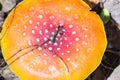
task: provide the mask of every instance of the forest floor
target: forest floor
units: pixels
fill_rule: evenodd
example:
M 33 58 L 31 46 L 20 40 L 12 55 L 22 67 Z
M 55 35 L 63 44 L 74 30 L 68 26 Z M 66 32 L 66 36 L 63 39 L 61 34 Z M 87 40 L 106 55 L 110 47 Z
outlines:
M 93 11 L 96 11 L 96 13 L 100 14 L 102 9 L 105 8 L 109 11 L 110 15 L 111 15 L 110 18 L 109 23 L 108 21 L 105 25 L 104 23 L 105 27 L 105 29 L 107 37 L 108 44 L 102 60 L 99 66 L 86 80 L 108 80 L 109 76 L 113 73 L 116 67 L 120 66 L 120 1 L 118 0 L 103 0 L 99 1 L 94 4 L 95 3 L 87 2 L 90 0 L 83 0 L 85 1 L 91 6 Z M 0 32 L 2 29 L 2 24 L 3 24 L 5 19 L 9 13 L 11 9 L 14 9 L 12 8 L 16 6 L 15 5 L 19 3 L 22 0 L 0 0 Z M 2 55 L 2 52 L 0 52 L 0 64 L 2 64 L 0 67 L 0 80 L 20 80 L 8 69 L 10 68 L 6 68 L 4 67 L 8 64 L 4 63 L 4 64 L 1 63 L 5 62 Z M 2 4 L 3 1 L 7 1 L 6 4 Z M 120 78 L 119 76 L 119 79 L 115 79 L 118 80 L 120 79 Z

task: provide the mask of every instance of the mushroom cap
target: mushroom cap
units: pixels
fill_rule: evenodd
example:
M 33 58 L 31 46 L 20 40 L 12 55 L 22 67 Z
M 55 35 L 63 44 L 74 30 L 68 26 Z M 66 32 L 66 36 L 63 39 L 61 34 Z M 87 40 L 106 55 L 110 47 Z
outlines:
M 66 1 L 60 0 L 24 0 L 13 9 L 8 16 L 3 26 L 2 32 L 2 36 L 1 45 L 4 58 L 12 71 L 22 80 L 82 80 L 86 78 L 89 74 L 93 72 L 100 63 L 103 55 L 106 48 L 106 44 L 107 44 L 103 23 L 99 17 L 95 12 L 91 11 L 89 6 L 81 0 L 64 0 Z

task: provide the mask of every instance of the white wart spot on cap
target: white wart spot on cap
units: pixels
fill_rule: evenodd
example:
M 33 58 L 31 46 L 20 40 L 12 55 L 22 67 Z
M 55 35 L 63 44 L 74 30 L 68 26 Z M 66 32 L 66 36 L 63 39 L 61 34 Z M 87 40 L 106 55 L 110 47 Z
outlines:
M 48 10 L 46 10 L 45 13 L 47 14 L 51 11 Z
M 61 48 L 57 48 L 58 52 L 60 49 Z
M 41 36 L 43 34 L 41 30 L 40 29 L 39 33 Z
M 75 38 L 75 41 L 79 41 L 79 38 Z
M 38 47 L 39 52 L 41 49 L 42 51 L 42 47 Z
M 39 42 L 40 42 L 40 38 L 36 38 L 36 41 Z
M 53 26 L 52 24 L 49 25 L 51 29 Z
M 72 59 L 68 58 L 67 57 L 67 61 L 70 61 Z
M 58 39 L 61 41 L 64 39 L 62 38 Z
M 34 53 L 35 52 L 31 51 L 29 52 L 30 56 L 31 54 L 34 55 Z
M 45 33 L 48 33 L 48 29 L 45 29 Z
M 63 29 L 61 30 L 64 32 L 67 30 Z
M 60 37 L 60 33 L 59 32 L 57 36 Z
M 47 42 L 50 44 L 52 44 L 52 41 Z
M 60 42 L 60 45 L 64 44 L 62 43 L 64 42 Z
M 47 61 L 47 60 L 45 60 L 43 61 L 46 66 L 48 62 Z
M 70 20 L 71 22 L 71 18 L 70 18 L 65 19 L 69 22 Z
M 31 46 L 32 46 L 32 44 L 31 40 L 28 40 L 28 45 Z
M 47 22 L 43 22 L 44 27 L 46 24 L 47 26 Z
M 56 31 L 58 31 L 58 28 L 56 28 Z
M 65 8 L 66 11 L 70 11 L 72 9 L 68 6 L 66 7 Z
M 88 28 L 84 26 L 82 26 L 82 30 L 87 31 L 88 31 Z
M 37 16 L 37 18 L 42 19 L 43 18 L 43 14 L 42 16 L 41 14 Z
M 69 28 L 73 28 L 73 25 L 69 25 Z
M 46 53 L 43 54 L 45 57 L 48 56 Z
M 34 10 L 34 7 L 32 6 L 31 5 L 30 10 Z
M 22 26 L 25 28 L 23 29 L 27 29 L 27 26 L 26 25 Z
M 38 26 L 35 26 L 36 29 L 38 29 Z
M 32 30 L 32 34 L 35 34 L 35 30 Z
M 74 31 L 73 30 L 72 35 L 75 35 L 76 33 L 76 31 Z
M 52 35 L 55 35 L 55 32 L 51 32 Z
M 55 39 L 58 40 L 58 38 Z
M 74 14 L 74 18 L 77 19 L 79 18 L 78 14 Z
M 87 42 L 85 41 L 82 42 L 83 45 L 87 45 Z
M 66 47 L 69 48 L 69 45 L 67 43 Z
M 60 53 L 63 55 L 64 55 L 64 53 Z
M 33 65 L 36 65 L 36 62 L 32 62 Z
M 46 43 L 43 45 L 47 46 L 49 44 Z
M 24 31 L 23 36 L 26 36 L 26 33 Z
M 54 46 L 57 46 L 59 44 L 56 42 L 55 41 Z
M 47 41 L 47 37 L 44 37 L 44 41 Z
M 72 45 L 74 43 L 71 42 L 68 44 Z
M 62 21 L 60 21 L 59 25 L 62 26 L 64 26 L 64 22 Z
M 54 57 L 56 57 L 55 53 L 53 56 Z
M 64 39 L 66 42 L 68 40 L 66 36 Z
M 69 49 L 67 52 L 68 53 L 70 53 Z
M 89 37 L 87 36 L 89 35 L 84 35 L 85 38 Z
M 32 24 L 34 22 L 31 20 L 29 20 L 29 23 Z
M 37 22 L 37 25 L 40 25 L 40 22 Z
M 79 48 L 76 48 L 76 52 L 79 52 Z
M 53 36 L 49 38 L 51 39 L 50 40 L 52 41 L 53 40 Z
M 52 49 L 52 47 L 50 47 L 47 49 L 51 51 Z
M 53 16 L 49 16 L 49 19 L 52 20 L 56 17 Z

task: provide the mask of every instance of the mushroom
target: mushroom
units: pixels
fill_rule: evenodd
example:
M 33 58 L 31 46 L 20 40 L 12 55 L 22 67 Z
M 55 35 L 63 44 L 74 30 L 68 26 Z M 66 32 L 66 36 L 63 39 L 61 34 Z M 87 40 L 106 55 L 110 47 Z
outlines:
M 103 23 L 100 18 L 95 12 L 91 11 L 90 12 L 90 8 L 84 1 L 80 0 L 33 0 L 24 0 L 19 4 L 11 11 L 6 20 L 3 26 L 2 32 L 2 36 L 1 45 L 4 58 L 12 71 L 22 80 L 83 80 L 91 73 L 95 70 L 100 63 L 101 60 L 103 55 L 106 48 L 106 44 L 107 44 Z

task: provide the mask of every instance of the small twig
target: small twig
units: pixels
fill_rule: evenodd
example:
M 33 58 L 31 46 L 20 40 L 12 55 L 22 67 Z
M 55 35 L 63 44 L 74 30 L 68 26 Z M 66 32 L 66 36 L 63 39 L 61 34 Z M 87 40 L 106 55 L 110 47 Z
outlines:
M 107 67 L 105 68 L 113 71 L 114 69 L 115 68 L 111 68 L 115 63 L 117 59 L 117 58 L 113 61 L 113 65 L 112 63 L 110 67 L 105 66 L 103 67 Z M 110 72 L 109 70 L 105 78 L 103 79 L 107 80 L 107 76 L 108 78 L 110 74 Z M 102 63 L 101 64 L 102 66 Z
M 108 69 L 113 71 L 114 69 L 105 65 L 102 63 L 101 62 L 101 66 L 102 66 L 106 69 Z
M 106 50 L 106 52 L 109 52 L 114 54 L 120 56 L 120 51 L 116 52 L 118 51 L 109 50 Z
M 112 19 L 109 20 L 120 30 L 120 26 Z
M 56 33 L 53 38 L 53 42 L 56 42 L 56 37 L 57 39 L 58 35 L 63 27 L 64 26 L 58 26 L 58 29 Z

